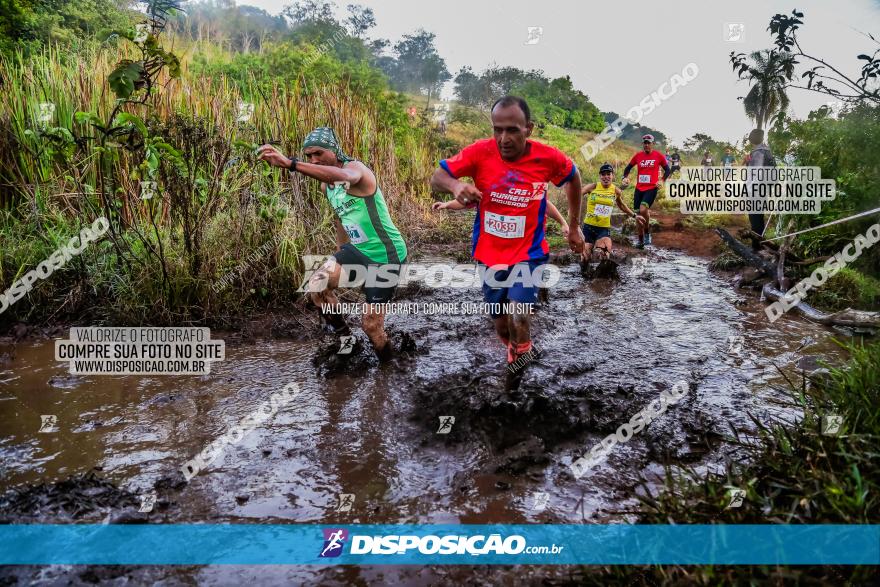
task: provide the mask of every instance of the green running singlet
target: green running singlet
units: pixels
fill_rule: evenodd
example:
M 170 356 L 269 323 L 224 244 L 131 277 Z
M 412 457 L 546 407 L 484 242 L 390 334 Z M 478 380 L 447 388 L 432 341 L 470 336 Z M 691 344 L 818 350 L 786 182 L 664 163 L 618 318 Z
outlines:
M 363 197 L 353 196 L 347 193 L 343 181 L 333 185 L 328 185 L 326 195 L 354 247 L 373 262 L 383 264 L 394 264 L 399 263 L 406 258 L 407 250 L 403 237 L 392 221 L 381 190 L 378 186 L 373 196 Z

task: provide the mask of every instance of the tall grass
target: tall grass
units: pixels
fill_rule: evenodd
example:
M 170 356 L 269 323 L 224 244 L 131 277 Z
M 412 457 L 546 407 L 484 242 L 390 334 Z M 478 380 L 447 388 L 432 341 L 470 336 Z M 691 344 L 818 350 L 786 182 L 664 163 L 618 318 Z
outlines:
M 640 523 L 711 524 L 877 524 L 880 517 L 880 410 L 880 343 L 848 345 L 851 356 L 848 363 L 839 368 L 832 368 L 827 376 L 791 383 L 791 396 L 803 411 L 803 419 L 794 425 L 783 423 L 767 426 L 757 422 L 760 437 L 751 440 L 737 437 L 731 440 L 740 447 L 739 462 L 731 463 L 724 473 L 668 472 L 664 490 L 655 496 L 644 486 Z M 842 578 L 854 584 L 869 584 L 868 577 L 877 575 L 874 569 L 862 567 L 846 567 L 836 570 L 826 567 L 707 567 L 692 570 L 673 568 L 672 576 L 690 583 L 705 584 L 714 576 L 726 577 L 724 581 L 737 584 L 786 577 L 793 584 L 810 584 L 820 579 L 837 585 Z M 729 488 L 745 489 L 746 497 L 740 507 L 729 507 Z M 824 424 L 829 416 L 839 416 L 843 421 L 837 434 L 829 434 Z M 652 569 L 656 579 L 664 574 L 660 567 Z
M 104 297 L 96 318 L 124 322 L 173 322 L 208 319 L 221 322 L 255 304 L 290 300 L 301 273 L 301 253 L 330 253 L 334 248 L 331 211 L 312 180 L 275 169 L 255 160 L 253 147 L 270 141 L 286 154 L 297 152 L 306 134 L 316 126 L 333 126 L 348 152 L 374 169 L 396 223 L 406 233 L 427 221 L 428 178 L 437 161 L 429 139 L 415 132 L 402 133 L 403 144 L 396 143 L 394 129 L 382 119 L 375 104 L 346 85 L 301 77 L 284 82 L 236 84 L 224 77 L 191 75 L 187 68 L 192 52 L 183 57 L 181 78 L 160 77 L 160 86 L 143 105 L 127 103 L 122 109 L 145 120 L 150 138 L 164 140 L 182 155 L 182 165 L 163 159 L 154 178 L 158 183 L 158 195 L 151 200 L 141 200 L 139 180 L 145 178 L 143 145 L 109 145 L 112 152 L 99 156 L 94 128 L 74 120 L 77 111 L 93 112 L 104 121 L 116 104 L 106 80 L 118 61 L 132 55 L 126 47 L 106 47 L 71 55 L 52 48 L 26 60 L 20 56 L 0 63 L 0 207 L 0 233 L 4 241 L 0 263 L 0 292 L 104 209 L 111 209 L 120 227 L 119 243 L 95 247 L 101 263 L 92 263 L 88 255 L 39 287 L 0 316 L 0 322 L 43 316 L 60 301 L 72 315 Z M 276 237 L 281 243 L 277 249 L 248 268 L 232 286 L 216 293 L 209 287 L 260 246 Z M 37 118 L 40 103 L 55 104 L 55 119 L 42 129 Z M 255 105 L 251 120 L 237 121 L 240 101 Z M 98 167 L 103 161 L 105 175 L 114 177 L 113 193 L 99 183 Z

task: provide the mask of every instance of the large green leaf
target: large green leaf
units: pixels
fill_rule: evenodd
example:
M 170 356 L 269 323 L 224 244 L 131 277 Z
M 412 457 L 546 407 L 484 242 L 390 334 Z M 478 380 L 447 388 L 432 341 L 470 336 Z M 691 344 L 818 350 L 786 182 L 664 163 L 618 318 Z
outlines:
M 148 131 L 143 121 L 138 116 L 124 112 L 117 113 L 116 124 L 122 126 L 120 125 L 130 124 L 134 126 L 141 134 L 145 139 L 148 135 Z
M 95 114 L 91 112 L 81 111 L 77 111 L 74 115 L 74 120 L 79 124 L 91 124 L 95 126 L 100 127 L 104 122 Z
M 119 99 L 128 99 L 134 91 L 135 87 L 135 83 L 144 73 L 143 63 L 124 60 L 117 67 L 108 77 L 108 83 L 113 91 Z

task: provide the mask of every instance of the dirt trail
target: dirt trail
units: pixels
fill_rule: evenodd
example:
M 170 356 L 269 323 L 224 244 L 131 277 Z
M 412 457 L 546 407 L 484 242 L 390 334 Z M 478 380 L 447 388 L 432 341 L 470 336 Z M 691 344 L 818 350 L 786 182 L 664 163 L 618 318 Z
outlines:
M 0 367 L 0 492 L 34 482 L 63 480 L 96 468 L 120 487 L 118 508 L 106 503 L 79 519 L 94 521 L 136 511 L 131 497 L 156 490 L 158 507 L 144 517 L 150 523 L 187 522 L 288 523 L 571 523 L 629 521 L 641 478 L 655 483 L 667 462 L 703 469 L 722 466 L 732 453 L 724 438 L 732 428 L 746 435 L 754 430 L 749 413 L 762 420 L 797 416 L 784 402 L 782 371 L 799 378 L 796 362 L 806 356 L 836 357 L 840 349 L 828 339 L 834 332 L 791 317 L 770 325 L 760 303 L 738 294 L 726 279 L 710 274 L 707 259 L 660 247 L 641 253 L 648 263 L 633 263 L 634 251 L 620 268 L 621 281 L 584 281 L 576 264 L 562 266 L 562 279 L 535 317 L 533 338 L 545 351 L 527 370 L 517 394 L 505 391 L 504 352 L 485 315 L 395 315 L 388 325 L 407 352 L 385 366 L 358 352 L 347 359 L 349 368 L 331 369 L 315 356 L 330 342 L 308 332 L 305 340 L 274 339 L 239 342 L 217 331 L 211 338 L 228 338 L 227 358 L 204 377 L 73 377 L 54 358 L 52 340 L 33 340 L 1 349 L 12 357 Z M 264 570 L 250 568 L 82 569 L 57 567 L 47 570 L 21 568 L 12 573 L 25 581 L 41 573 L 50 582 L 102 580 L 114 585 L 113 575 L 212 584 L 259 579 L 270 584 L 318 580 L 331 585 L 377 578 L 414 584 L 463 578 L 473 570 L 392 568 Z M 184 485 L 175 476 L 181 465 L 292 380 L 299 384 L 303 394 Z M 682 401 L 577 481 L 567 466 L 679 380 L 687 381 L 690 389 Z M 479 289 L 407 289 L 398 302 L 479 302 Z M 58 433 L 38 433 L 41 413 L 58 415 Z M 12 519 L 62 521 L 49 509 L 31 516 L 7 510 Z M 521 570 L 496 569 L 493 580 L 527 580 Z M 355 495 L 351 511 L 335 511 L 342 493 Z M 655 236 L 656 245 L 672 245 L 676 233 L 670 229 Z M 442 417 L 456 417 L 448 434 L 437 434 Z M 538 494 L 546 495 L 546 505 L 536 508 Z

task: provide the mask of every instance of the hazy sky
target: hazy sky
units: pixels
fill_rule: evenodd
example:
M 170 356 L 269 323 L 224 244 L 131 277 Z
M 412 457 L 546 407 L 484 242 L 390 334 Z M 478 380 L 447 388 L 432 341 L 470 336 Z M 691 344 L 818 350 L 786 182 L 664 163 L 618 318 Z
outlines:
M 805 52 L 825 59 L 855 79 L 858 75 L 857 53 L 873 53 L 879 46 L 862 33 L 871 33 L 880 40 L 880 0 L 730 0 L 604 1 L 544 0 L 448 0 L 436 3 L 408 0 L 338 0 L 341 16 L 347 3 L 358 3 L 372 7 L 378 24 L 370 36 L 396 40 L 420 27 L 437 34 L 436 45 L 452 74 L 466 64 L 479 71 L 492 64 L 543 70 L 550 78 L 566 75 L 602 110 L 624 113 L 691 61 L 699 67 L 699 76 L 644 118 L 642 123 L 664 132 L 677 143 L 699 131 L 718 138 L 737 142 L 753 127 L 737 98 L 748 92 L 746 82 L 737 82 L 728 60 L 730 51 L 747 52 L 772 46 L 766 27 L 773 14 L 798 9 L 806 15 L 798 37 Z M 800 118 L 830 99 L 822 95 L 797 89 L 790 90 L 791 112 Z M 291 0 L 249 0 L 241 1 L 277 13 Z M 743 42 L 726 41 L 726 23 L 744 24 Z M 526 44 L 529 26 L 544 28 L 538 44 Z M 452 98 L 452 82 L 448 83 L 444 95 Z

